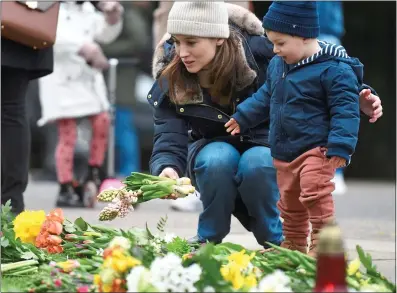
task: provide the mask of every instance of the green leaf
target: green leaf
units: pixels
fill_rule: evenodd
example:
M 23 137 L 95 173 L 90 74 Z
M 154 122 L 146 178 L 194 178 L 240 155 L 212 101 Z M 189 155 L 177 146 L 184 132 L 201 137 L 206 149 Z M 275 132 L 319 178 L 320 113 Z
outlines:
M 64 224 L 64 230 L 69 233 L 71 234 L 75 232 L 76 230 L 76 229 L 73 223 L 69 222 L 70 221 L 65 221 Z
M 161 232 L 164 232 L 165 231 L 165 227 L 168 219 L 168 215 L 166 215 L 165 218 L 161 217 L 159 222 L 157 224 L 157 230 Z
M 1 247 L 5 248 L 6 247 L 10 244 L 8 239 L 3 236 L 2 238 L 1 236 Z
M 38 259 L 38 258 L 33 252 L 29 251 L 22 253 L 20 257 L 22 258 L 20 259 L 27 259 L 25 260 L 34 259 Z
M 155 238 L 153 234 L 151 232 L 148 227 L 147 223 L 146 221 L 145 225 L 148 238 L 149 239 L 154 239 Z
M 78 228 L 82 231 L 86 231 L 88 227 L 88 225 L 84 220 L 84 219 L 80 217 L 76 219 L 74 223 L 77 228 Z

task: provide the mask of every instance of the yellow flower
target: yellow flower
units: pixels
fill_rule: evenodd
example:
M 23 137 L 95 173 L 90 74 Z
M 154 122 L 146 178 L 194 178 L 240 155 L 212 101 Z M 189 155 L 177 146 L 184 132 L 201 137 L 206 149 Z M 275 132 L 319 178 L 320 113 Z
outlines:
M 239 252 L 233 253 L 230 255 L 228 257 L 229 262 L 233 262 L 240 266 L 240 267 L 245 268 L 247 267 L 251 260 L 255 255 L 255 253 L 253 253 L 249 256 L 250 255 L 245 254 L 245 250 L 243 250 Z
M 124 255 L 123 251 L 119 248 L 114 248 L 112 251 L 112 257 L 115 258 L 123 258 L 124 256 Z
M 20 214 L 15 218 L 13 222 L 14 226 L 15 237 L 20 239 L 23 243 L 30 243 L 34 244 L 37 236 L 39 235 L 42 225 L 46 219 L 46 215 L 44 211 L 40 210 L 41 211 L 25 211 Z
M 103 292 L 112 292 L 112 284 L 104 284 L 102 287 Z
M 101 278 L 99 274 L 95 274 L 97 275 L 94 275 L 94 280 L 93 280 L 95 285 L 98 285 L 96 286 L 100 285 L 101 281 Z
M 257 280 L 255 275 L 253 274 L 248 275 L 245 279 L 245 287 L 251 288 L 257 286 Z
M 224 279 L 231 282 L 234 289 L 237 290 L 243 287 L 244 285 L 244 277 L 242 276 L 240 267 L 234 263 L 229 263 L 229 264 L 222 267 L 221 268 L 220 272 Z
M 112 262 L 112 267 L 116 272 L 120 273 L 124 273 L 126 270 L 131 268 L 137 265 L 140 265 L 141 263 L 140 261 L 130 256 L 126 256 L 126 257 L 116 259 L 114 258 Z
M 80 266 L 80 263 L 76 260 L 69 259 L 66 261 L 62 262 L 58 262 L 57 265 L 59 267 L 65 272 L 67 273 L 73 271 L 73 269 L 74 269 Z
M 357 257 L 356 259 L 350 262 L 347 269 L 347 274 L 350 276 L 352 276 L 358 272 L 361 265 L 361 263 L 359 259 Z
M 232 285 L 235 290 L 241 289 L 242 287 L 246 287 L 250 288 L 256 286 L 257 282 L 256 275 L 257 271 L 250 268 L 250 263 L 251 259 L 255 257 L 255 252 L 250 255 L 245 254 L 245 250 L 234 253 L 228 256 L 229 263 L 221 267 L 220 272 L 222 276 L 226 281 L 231 281 Z

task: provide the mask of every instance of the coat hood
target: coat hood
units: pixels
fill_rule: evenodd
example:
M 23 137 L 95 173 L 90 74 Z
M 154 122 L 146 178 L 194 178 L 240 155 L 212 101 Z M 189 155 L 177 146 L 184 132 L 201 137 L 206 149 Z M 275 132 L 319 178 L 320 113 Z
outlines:
M 298 66 L 306 64 L 312 62 L 320 62 L 328 60 L 336 60 L 340 62 L 344 62 L 350 66 L 356 75 L 361 85 L 363 83 L 364 67 L 362 63 L 360 62 L 358 58 L 351 57 L 347 54 L 346 50 L 343 46 L 329 43 L 322 41 L 318 41 L 321 48 L 321 50 L 315 54 L 303 60 L 295 65 Z

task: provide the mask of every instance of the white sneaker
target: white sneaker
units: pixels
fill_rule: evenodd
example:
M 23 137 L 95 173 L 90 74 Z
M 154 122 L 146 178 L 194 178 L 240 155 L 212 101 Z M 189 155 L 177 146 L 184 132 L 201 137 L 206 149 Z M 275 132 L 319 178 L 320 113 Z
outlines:
M 343 174 L 336 173 L 334 177 L 331 181 L 335 183 L 335 189 L 332 195 L 336 196 L 340 196 L 345 194 L 347 191 L 347 186 L 345 182 Z
M 201 200 L 200 199 L 200 194 L 197 192 L 196 194 L 192 194 L 186 197 L 175 200 L 171 202 L 171 209 L 178 211 L 187 212 L 199 212 L 203 209 Z

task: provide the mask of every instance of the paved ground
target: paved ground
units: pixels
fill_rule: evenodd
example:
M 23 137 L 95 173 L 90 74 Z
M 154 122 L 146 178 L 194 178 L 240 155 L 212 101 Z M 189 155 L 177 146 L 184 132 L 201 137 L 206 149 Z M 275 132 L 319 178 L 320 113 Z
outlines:
M 348 183 L 348 193 L 344 196 L 335 198 L 336 203 L 337 219 L 345 236 L 345 243 L 351 258 L 355 257 L 355 247 L 358 243 L 365 250 L 371 253 L 375 263 L 384 275 L 395 283 L 396 277 L 396 216 L 395 185 L 391 183 L 374 183 L 353 181 Z M 147 221 L 149 228 L 154 230 L 160 217 L 168 215 L 166 230 L 182 237 L 189 237 L 195 235 L 198 213 L 184 213 L 172 211 L 169 207 L 169 202 L 164 200 L 156 200 L 142 205 L 126 218 L 113 221 L 108 224 L 120 228 L 143 227 Z M 31 182 L 26 193 L 26 209 L 43 209 L 47 212 L 53 208 L 58 187 L 54 182 Z M 260 248 L 252 235 L 245 230 L 237 220 L 233 218 L 231 232 L 225 240 L 238 243 L 251 249 Z M 81 216 L 90 223 L 99 222 L 96 218 L 103 205 L 99 205 L 94 209 L 69 209 L 65 210 L 66 217 L 72 220 Z

